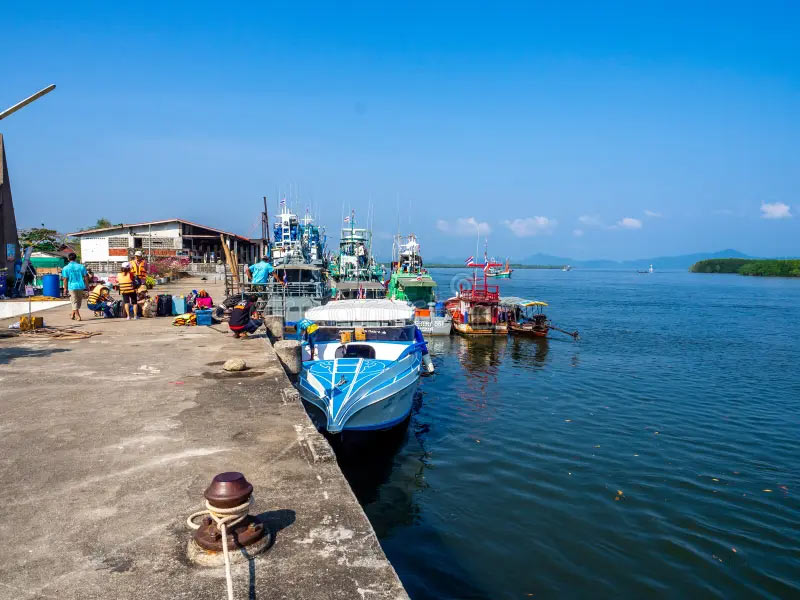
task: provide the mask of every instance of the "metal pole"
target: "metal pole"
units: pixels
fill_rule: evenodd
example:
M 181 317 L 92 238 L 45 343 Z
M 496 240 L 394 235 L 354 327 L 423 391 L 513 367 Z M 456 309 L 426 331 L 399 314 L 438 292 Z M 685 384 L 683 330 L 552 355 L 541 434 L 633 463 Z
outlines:
M 4 111 L 0 112 L 0 120 L 1 120 L 10 115 L 48 93 L 56 88 L 55 84 L 52 84 L 25 99 L 10 107 Z

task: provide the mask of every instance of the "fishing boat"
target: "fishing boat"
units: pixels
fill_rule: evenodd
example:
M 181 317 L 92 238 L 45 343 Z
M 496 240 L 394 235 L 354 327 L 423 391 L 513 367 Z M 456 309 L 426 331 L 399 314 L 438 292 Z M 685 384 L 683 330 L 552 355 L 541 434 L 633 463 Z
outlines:
M 342 228 L 338 254 L 334 255 L 330 261 L 329 270 L 331 277 L 336 281 L 373 281 L 382 282 L 384 270 L 382 265 L 376 262 L 371 252 L 372 240 L 372 233 L 368 228 L 355 228 L 355 214 L 353 213 L 344 220 L 349 223 L 349 227 Z
M 502 267 L 502 263 L 495 263 L 485 259 L 484 263 L 478 264 L 469 259 L 466 266 L 473 268 L 473 277 L 471 287 L 465 287 L 463 283 L 459 286 L 458 295 L 448 300 L 446 306 L 452 317 L 454 330 L 459 333 L 467 335 L 504 335 L 508 332 L 505 310 L 500 305 L 499 286 L 489 286 L 487 280 L 487 272 L 490 267 Z M 482 268 L 482 278 L 478 278 L 476 272 L 478 268 Z
M 508 334 L 540 338 L 546 338 L 550 330 L 555 330 L 566 334 L 577 340 L 579 336 L 578 331 L 570 332 L 562 329 L 552 324 L 542 310 L 549 305 L 545 302 L 536 300 L 530 300 L 518 297 L 504 297 L 500 299 L 500 304 L 505 310 L 508 326 Z
M 445 310 L 445 304 L 436 302 L 436 283 L 423 265 L 419 242 L 413 233 L 405 238 L 396 235 L 393 245 L 392 272 L 385 295 L 392 300 L 406 301 L 415 308 L 414 318 L 416 326 L 427 336 L 434 335 L 450 335 L 453 317 Z
M 547 337 L 548 332 L 547 316 L 543 313 L 543 308 L 549 305 L 544 301 L 529 300 L 517 297 L 503 297 L 500 305 L 507 309 L 508 325 L 508 330 L 511 334 L 535 337 Z
M 314 324 L 307 327 L 302 347 L 303 364 L 298 383 L 299 391 L 315 423 L 329 432 L 384 430 L 403 423 L 409 416 L 423 365 L 432 370 L 424 341 L 415 328 L 413 308 L 405 302 L 382 300 L 342 300 L 309 310 L 305 317 Z
M 654 272 L 654 268 L 652 264 L 650 264 L 648 269 L 646 270 L 637 270 L 637 273 L 642 274 L 651 274 Z
M 283 199 L 273 227 L 274 239 L 268 241 L 269 253 L 278 278 L 270 278 L 266 284 L 249 284 L 245 292 L 257 296 L 257 309 L 265 315 L 281 315 L 288 328 L 303 319 L 308 309 L 326 304 L 331 296 L 330 283 L 327 277 L 325 259 L 325 230 L 315 225 L 308 211 L 302 221 L 287 206 Z
M 502 278 L 510 278 L 513 271 L 508 260 L 508 258 L 502 270 L 495 267 L 488 269 L 486 273 L 487 277 Z
M 572 269 L 571 265 L 567 264 L 562 267 L 562 272 L 567 272 L 572 270 Z

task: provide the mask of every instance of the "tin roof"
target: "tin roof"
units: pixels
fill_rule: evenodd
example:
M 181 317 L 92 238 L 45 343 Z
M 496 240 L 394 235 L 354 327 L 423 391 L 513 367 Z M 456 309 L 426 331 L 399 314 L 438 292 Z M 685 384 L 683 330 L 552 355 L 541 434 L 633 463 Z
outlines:
M 70 233 L 66 235 L 77 237 L 84 235 L 130 228 L 142 226 L 163 224 L 176 222 L 193 226 L 240 239 L 248 242 L 252 242 L 248 238 L 240 235 L 189 221 L 184 219 L 173 218 L 155 221 L 124 224 L 112 227 L 100 228 Z

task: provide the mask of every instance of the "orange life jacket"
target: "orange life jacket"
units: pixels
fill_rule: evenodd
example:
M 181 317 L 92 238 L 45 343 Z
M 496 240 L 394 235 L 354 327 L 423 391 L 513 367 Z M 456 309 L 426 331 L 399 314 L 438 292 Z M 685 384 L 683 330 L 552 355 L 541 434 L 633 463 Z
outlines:
M 119 273 L 117 276 L 117 283 L 122 294 L 134 292 L 133 276 L 129 273 Z

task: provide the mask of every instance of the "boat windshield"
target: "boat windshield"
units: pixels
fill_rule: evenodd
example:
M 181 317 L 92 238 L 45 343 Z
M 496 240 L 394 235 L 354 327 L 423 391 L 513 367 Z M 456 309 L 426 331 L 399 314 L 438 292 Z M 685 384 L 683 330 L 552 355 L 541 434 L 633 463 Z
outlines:
M 365 333 L 366 341 L 387 342 L 401 341 L 406 342 L 413 342 L 415 338 L 415 325 L 407 325 L 409 326 L 394 327 L 390 326 L 384 327 L 371 327 L 367 326 L 363 328 Z M 355 335 L 357 327 L 319 327 L 314 334 L 313 339 L 315 343 L 336 342 L 341 341 L 341 332 L 347 332 L 351 334 L 350 338 L 356 341 L 362 341 Z

